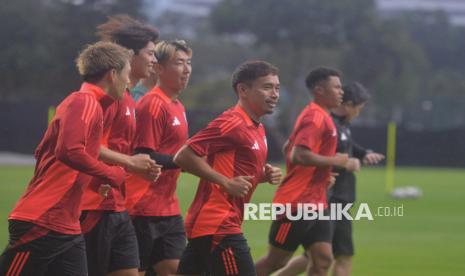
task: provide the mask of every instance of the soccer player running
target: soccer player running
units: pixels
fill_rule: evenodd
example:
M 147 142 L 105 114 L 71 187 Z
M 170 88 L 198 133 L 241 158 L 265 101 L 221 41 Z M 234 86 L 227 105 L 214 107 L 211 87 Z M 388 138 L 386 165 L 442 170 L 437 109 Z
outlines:
M 184 225 L 176 192 L 177 180 L 182 170 L 173 161 L 173 156 L 188 139 L 188 127 L 184 106 L 178 98 L 187 85 L 192 71 L 191 63 L 192 51 L 184 41 L 178 40 L 169 42 L 162 41 L 157 43 L 155 51 L 158 62 L 155 66 L 155 71 L 158 77 L 158 85 L 141 98 L 138 102 L 136 110 L 138 124 L 134 143 L 135 153 L 147 153 L 159 164 L 163 166 L 162 175 L 155 181 L 150 181 L 135 175 L 129 177 L 126 184 L 127 190 L 127 207 L 132 218 L 138 241 L 141 265 L 140 270 L 140 275 L 144 275 L 147 270 L 154 269 L 157 275 L 171 275 L 176 273 L 180 257 L 185 247 L 186 239 Z
M 81 207 L 82 211 L 81 226 L 85 237 L 89 271 L 89 276 L 100 275 L 138 275 L 139 262 L 137 240 L 133 226 L 125 205 L 125 185 L 111 189 L 106 186 L 102 186 L 103 182 L 96 177 L 85 191 Z M 100 149 L 100 159 L 109 164 L 117 164 L 125 167 L 127 171 L 136 173 L 147 179 L 153 180 L 159 175 L 160 169 L 148 155 L 142 154 L 132 156 L 132 145 L 136 128 L 135 111 L 135 103 L 127 88 L 122 99 L 104 108 L 104 131 Z M 129 88 L 134 86 L 141 78 L 149 76 L 156 60 L 154 55 L 155 41 L 158 36 L 158 30 L 126 16 L 113 16 L 105 23 L 98 27 L 98 34 L 102 40 L 114 42 L 134 52 L 131 62 L 130 80 Z M 101 197 L 98 192 L 103 187 L 107 189 L 106 197 Z
M 242 233 L 241 228 L 245 203 L 249 202 L 257 183 L 266 182 L 277 185 L 281 179 L 281 170 L 266 163 L 267 147 L 264 126 L 259 122 L 262 116 L 272 113 L 278 101 L 280 86 L 277 67 L 263 61 L 246 61 L 235 70 L 232 77 L 232 85 L 238 97 L 237 105 L 221 114 L 206 127 L 191 138 L 176 155 L 174 160 L 182 169 L 201 178 L 195 198 L 189 209 L 186 219 L 186 225 L 188 244 L 181 258 L 177 274 L 186 275 L 256 275 L 253 262 L 247 242 Z
M 328 110 L 341 104 L 343 93 L 339 72 L 333 69 L 321 67 L 310 72 L 306 79 L 306 85 L 314 97 L 314 101 L 309 103 L 300 114 L 297 120 L 292 133 L 285 147 L 287 174 L 281 185 L 276 191 L 273 202 L 283 204 L 291 203 L 292 211 L 296 212 L 297 204 L 310 203 L 327 205 L 326 198 L 326 192 L 330 179 L 332 166 L 346 167 L 348 160 L 348 154 L 336 154 L 337 132 Z M 312 258 L 314 264 L 308 275 L 325 275 L 332 261 L 331 245 L 328 232 L 323 239 L 326 242 L 316 242 L 312 233 L 317 220 L 289 220 L 286 216 L 272 222 L 269 234 L 269 252 L 256 263 L 257 275 L 268 275 L 285 265 L 299 245 L 303 245 L 308 255 Z
M 366 88 L 358 82 L 343 86 L 344 94 L 342 106 L 332 110 L 332 116 L 338 131 L 338 141 L 337 152 L 349 154 L 350 159 L 354 161 L 358 166 L 345 168 L 336 168 L 337 175 L 335 184 L 331 188 L 328 194 L 329 202 L 343 204 L 343 209 L 347 204 L 355 203 L 356 193 L 356 178 L 354 172 L 360 170 L 360 161 L 366 165 L 373 165 L 377 164 L 384 159 L 384 155 L 366 149 L 353 141 L 350 129 L 350 124 L 354 118 L 358 116 L 364 107 L 370 96 Z M 347 276 L 351 274 L 352 262 L 352 257 L 354 254 L 354 250 L 352 228 L 352 221 L 343 216 L 341 220 L 331 220 L 332 247 L 335 260 L 332 270 L 334 276 Z
M 364 107 L 370 96 L 365 87 L 357 82 L 343 87 L 344 95 L 342 104 L 330 112 L 338 132 L 338 142 L 336 150 L 339 153 L 347 153 L 354 164 L 352 167 L 342 168 L 336 168 L 337 175 L 335 183 L 330 189 L 328 193 L 328 202 L 343 204 L 343 209 L 348 204 L 355 202 L 355 172 L 359 170 L 361 161 L 366 165 L 373 165 L 378 163 L 384 159 L 384 155 L 366 149 L 359 145 L 353 141 L 350 129 L 350 124 L 353 119 L 357 117 Z M 322 227 L 320 231 L 331 231 L 332 248 L 335 259 L 332 270 L 334 276 L 345 276 L 350 275 L 351 271 L 352 257 L 354 254 L 354 250 L 352 234 L 352 221 L 348 220 L 343 215 L 341 220 L 334 220 L 330 221 L 330 229 Z M 304 271 L 310 262 L 305 254 L 291 259 L 286 266 L 277 273 L 277 275 L 296 275 Z
M 79 223 L 80 205 L 83 190 L 93 176 L 99 178 L 103 182 L 117 188 L 123 183 L 126 174 L 123 168 L 116 166 L 109 166 L 98 160 L 99 150 L 102 133 L 103 108 L 117 99 L 121 99 L 129 82 L 131 52 L 115 44 L 107 42 L 100 42 L 87 47 L 77 58 L 77 67 L 84 81 L 79 91 L 73 93 L 63 100 L 58 107 L 57 111 L 35 153 L 37 161 L 33 177 L 24 193 L 9 216 L 9 244 L 0 258 L 0 275 L 29 275 L 33 276 L 48 275 L 87 275 L 85 244 Z

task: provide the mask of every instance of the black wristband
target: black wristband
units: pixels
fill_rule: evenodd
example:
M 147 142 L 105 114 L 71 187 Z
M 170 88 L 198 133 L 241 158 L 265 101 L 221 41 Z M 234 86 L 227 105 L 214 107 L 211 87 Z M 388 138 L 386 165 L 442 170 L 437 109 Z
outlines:
M 142 154 L 147 154 L 158 164 L 163 166 L 163 169 L 179 169 L 179 165 L 178 167 L 173 161 L 174 156 L 173 155 L 169 155 L 156 152 L 151 149 L 145 148 L 136 148 L 134 151 L 135 154 L 144 153 Z

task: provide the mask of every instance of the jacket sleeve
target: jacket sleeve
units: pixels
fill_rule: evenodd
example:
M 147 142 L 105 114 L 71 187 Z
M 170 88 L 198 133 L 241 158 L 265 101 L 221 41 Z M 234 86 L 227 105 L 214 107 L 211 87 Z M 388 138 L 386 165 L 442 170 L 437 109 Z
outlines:
M 55 149 L 56 158 L 65 164 L 74 169 L 92 176 L 101 178 L 108 182 L 111 186 L 117 187 L 123 182 L 126 175 L 125 171 L 121 167 L 113 166 L 109 166 L 88 154 L 85 149 L 88 142 L 89 132 L 93 130 L 95 124 L 100 123 L 101 119 L 101 112 L 98 112 L 98 102 L 90 96 L 84 95 L 72 100 L 66 108 L 60 122 L 60 126 L 59 135 Z
M 353 140 L 352 142 L 353 155 L 356 159 L 357 158 L 362 160 L 365 156 L 370 150 L 366 149 L 355 142 Z

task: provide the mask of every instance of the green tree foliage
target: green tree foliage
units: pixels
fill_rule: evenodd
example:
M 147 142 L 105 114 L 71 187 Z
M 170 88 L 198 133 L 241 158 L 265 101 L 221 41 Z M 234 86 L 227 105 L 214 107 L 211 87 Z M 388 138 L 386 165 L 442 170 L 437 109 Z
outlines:
M 294 48 L 311 47 L 337 47 L 346 42 L 352 34 L 352 30 L 358 30 L 364 23 L 373 19 L 373 13 L 369 12 L 374 6 L 371 0 L 352 1 L 348 0 L 330 0 L 326 1 L 312 0 L 292 0 L 288 1 L 274 0 L 260 0 L 256 1 L 238 0 L 221 2 L 211 14 L 213 25 L 218 32 L 252 32 L 256 37 L 258 43 L 273 44 L 291 44 Z
M 291 112 L 301 105 L 306 94 L 303 84 L 304 77 L 314 66 L 321 65 L 337 67 L 343 71 L 343 82 L 358 80 L 367 85 L 374 95 L 370 115 L 378 120 L 399 119 L 398 112 L 405 113 L 417 106 L 422 99 L 427 99 L 439 87 L 456 92 L 462 85 L 457 80 L 457 73 L 465 70 L 465 36 L 464 29 L 450 25 L 447 17 L 442 12 L 410 12 L 394 17 L 383 18 L 379 14 L 373 0 L 328 0 L 324 1 L 314 0 L 257 0 L 253 1 L 241 0 L 224 0 L 211 13 L 211 23 L 217 33 L 222 34 L 246 33 L 255 36 L 255 47 L 265 47 L 270 50 L 268 58 L 280 67 L 280 75 L 283 85 L 289 88 L 292 103 L 288 113 L 290 122 L 296 116 Z
M 160 14 L 152 23 L 160 29 L 162 39 L 180 38 L 187 40 L 194 50 L 192 79 L 188 89 L 182 97 L 189 107 L 197 109 L 224 109 L 236 98 L 229 85 L 231 73 L 238 64 L 246 59 L 259 58 L 268 60 L 279 67 L 283 91 L 278 120 L 284 133 L 289 131 L 296 116 L 309 97 L 304 84 L 305 77 L 312 68 L 321 65 L 336 67 L 343 70 L 343 82 L 357 80 L 367 85 L 374 97 L 366 112 L 362 114 L 363 119 L 381 123 L 394 118 L 421 122 L 432 116 L 423 116 L 425 112 L 445 114 L 436 124 L 445 127 L 444 121 L 454 122 L 447 119 L 447 114 L 465 118 L 465 111 L 462 104 L 465 100 L 463 73 L 465 69 L 465 28 L 452 25 L 444 12 L 409 12 L 393 17 L 381 17 L 373 0 L 222 0 L 207 19 L 167 12 Z M 47 102 L 56 103 L 79 85 L 80 81 L 73 62 L 79 50 L 86 44 L 96 41 L 95 27 L 106 20 L 106 16 L 121 13 L 128 13 L 140 19 L 144 17 L 140 12 L 143 0 L 124 1 L 110 0 L 16 0 L 3 2 L 0 11 L 0 102 L 28 99 L 43 99 Z M 218 93 L 229 93 L 224 98 Z
M 378 117 L 381 119 L 390 119 L 392 109 L 399 106 L 405 108 L 407 103 L 410 103 L 415 100 L 422 89 L 422 81 L 428 66 L 426 58 L 423 51 L 412 39 L 407 30 L 403 29 L 403 24 L 394 20 L 385 20 L 373 26 L 372 31 L 359 36 L 349 43 L 343 54 L 344 58 L 341 65 L 342 68 L 348 78 L 362 81 L 366 85 L 371 88 L 378 111 Z
M 106 20 L 107 15 L 118 13 L 136 14 L 139 8 L 139 1 L 71 0 L 54 1 L 46 0 L 16 0 L 14 1 L 4 1 L 0 10 L 0 69 L 0 84 L 2 88 L 0 94 L 0 101 L 16 101 L 26 98 L 44 98 L 53 102 L 59 100 L 78 87 L 80 81 L 74 64 L 74 60 L 78 52 L 86 44 L 96 41 L 95 27 Z
M 255 36 L 256 48 L 266 48 L 269 56 L 266 58 L 280 67 L 280 77 L 284 87 L 288 88 L 290 98 L 289 105 L 284 107 L 283 117 L 284 115 L 283 125 L 288 129 L 301 106 L 308 100 L 308 95 L 303 84 L 305 76 L 311 68 L 321 64 L 336 66 L 340 63 L 340 49 L 343 48 L 351 34 L 345 29 L 346 23 L 355 26 L 360 22 L 351 17 L 356 16 L 369 16 L 369 14 L 356 12 L 358 5 L 368 4 L 372 1 L 358 1 L 356 5 L 350 5 L 351 1 L 347 0 L 339 1 L 295 0 L 288 1 L 270 0 L 248 1 L 242 0 L 223 1 L 214 9 L 211 15 L 212 26 L 219 34 L 244 33 Z

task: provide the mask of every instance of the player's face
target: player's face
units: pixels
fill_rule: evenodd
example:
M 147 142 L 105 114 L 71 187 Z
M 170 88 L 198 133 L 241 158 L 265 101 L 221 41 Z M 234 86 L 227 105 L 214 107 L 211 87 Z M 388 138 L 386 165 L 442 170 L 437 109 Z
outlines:
M 163 64 L 157 64 L 156 67 L 158 76 L 161 84 L 167 87 L 173 91 L 178 93 L 186 88 L 188 84 L 192 70 L 191 60 L 192 56 L 186 52 L 178 50 L 174 54 L 168 61 Z
M 272 74 L 257 79 L 245 90 L 246 100 L 249 104 L 249 108 L 259 117 L 263 116 L 263 115 L 272 113 L 277 104 L 279 98 L 280 84 L 278 76 Z
M 138 53 L 133 56 L 131 63 L 132 70 L 131 74 L 133 78 L 138 79 L 144 78 L 148 78 L 153 70 L 154 65 L 157 61 L 154 54 L 155 50 L 155 44 L 150 40 L 144 48 L 140 49 Z
M 127 62 L 125 66 L 120 72 L 116 71 L 112 71 L 112 85 L 110 89 L 109 90 L 109 94 L 112 98 L 117 99 L 122 99 L 125 92 L 127 88 L 130 83 L 130 79 L 129 76 L 131 71 L 131 67 L 129 62 Z
M 330 76 L 328 80 L 326 81 L 321 85 L 323 89 L 322 97 L 323 97 L 325 104 L 327 108 L 334 108 L 339 106 L 342 102 L 343 98 L 343 94 L 342 85 L 339 77 L 335 76 Z
M 364 107 L 365 105 L 365 103 L 359 104 L 360 105 L 355 105 L 350 102 L 351 103 L 344 104 L 344 107 L 346 111 L 345 121 L 349 123 L 358 116 Z

